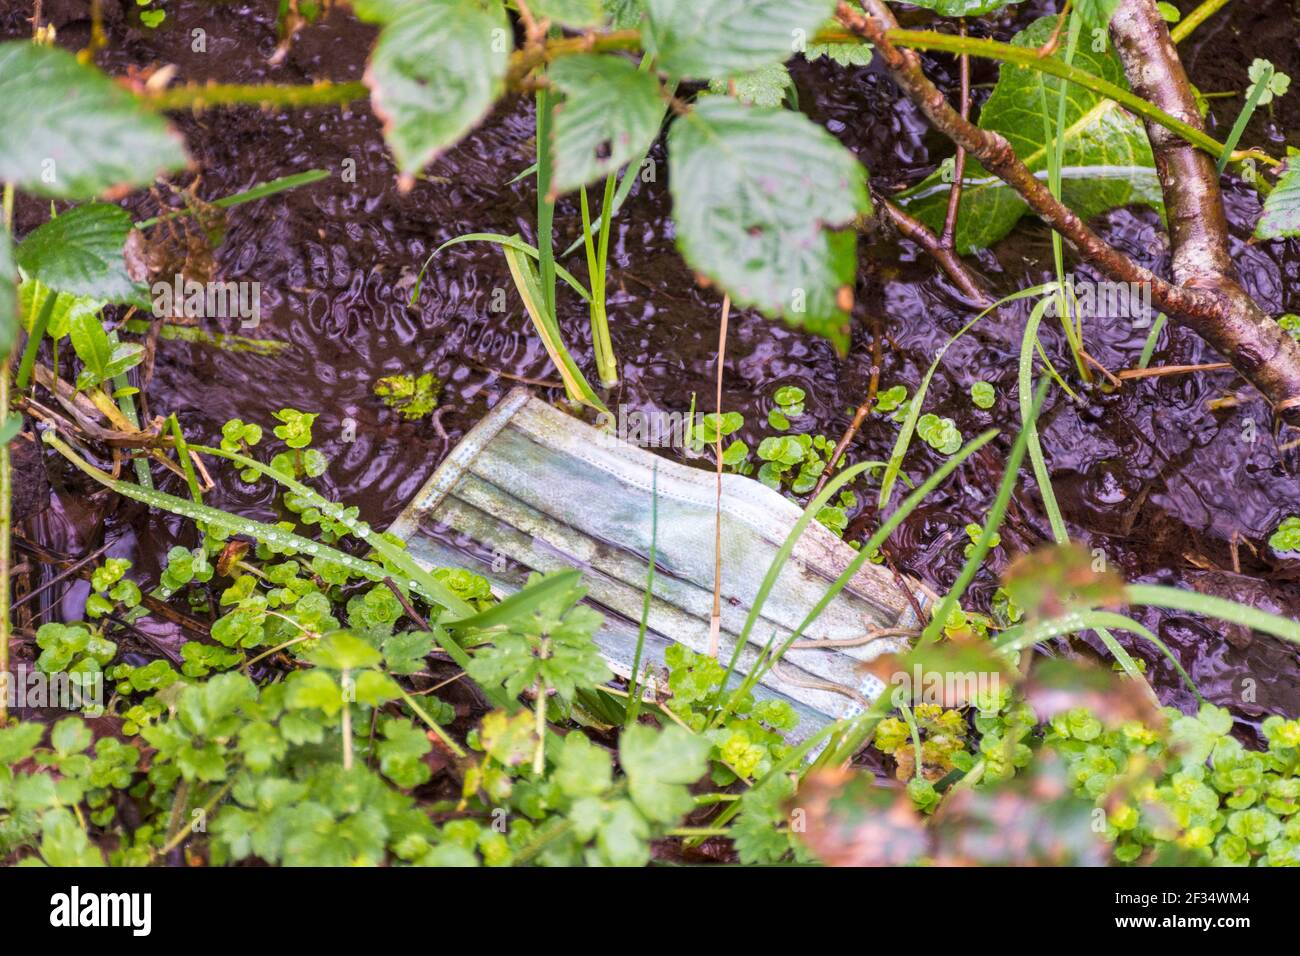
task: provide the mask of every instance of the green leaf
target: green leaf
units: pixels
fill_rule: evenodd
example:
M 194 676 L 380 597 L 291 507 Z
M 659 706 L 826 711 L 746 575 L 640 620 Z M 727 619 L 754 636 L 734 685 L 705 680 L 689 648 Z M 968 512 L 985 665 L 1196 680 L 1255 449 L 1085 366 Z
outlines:
M 0 161 L 0 179 L 26 191 L 56 198 L 87 199 L 118 185 L 139 186 L 149 185 L 159 172 L 183 167 L 187 160 L 181 139 L 162 118 L 144 108 L 130 93 L 91 66 L 79 63 L 74 55 L 62 49 L 21 41 L 0 44 Z
M 77 389 L 85 390 L 117 376 L 142 361 L 145 347 L 138 343 L 111 343 L 97 315 L 83 311 L 74 316 L 70 326 L 69 333 L 74 350 L 85 366 L 77 378 Z
M 835 8 L 835 0 L 645 0 L 648 17 L 647 49 L 655 55 L 659 67 L 674 76 L 713 79 L 742 74 L 769 64 L 784 62 L 831 16 Z
M 423 669 L 425 665 L 425 658 L 431 653 L 435 636 L 429 631 L 410 631 L 390 636 L 384 640 L 382 648 L 386 667 L 390 672 L 398 674 L 413 674 Z
M 970 391 L 973 403 L 980 409 L 991 409 L 996 401 L 996 393 L 994 388 L 990 383 L 983 381 L 978 381 L 972 384 Z
M 566 95 L 564 103 L 556 109 L 554 128 L 554 161 L 553 190 L 563 193 L 601 179 L 646 151 L 657 136 L 664 111 L 658 81 L 652 73 L 639 70 L 627 60 L 614 56 L 582 55 L 562 58 L 549 69 L 547 75 L 553 85 Z
M 1285 172 L 1265 202 L 1263 212 L 1255 232 L 1256 238 L 1263 240 L 1300 237 L 1300 151 L 1292 149 L 1287 162 Z
M 1077 0 L 1075 7 L 1087 27 L 1094 29 L 1108 29 L 1113 16 L 1124 0 Z
M 85 313 L 97 316 L 107 303 L 90 297 L 61 294 L 54 306 L 46 328 L 46 334 L 56 341 L 68 336 L 73 317 Z M 30 279 L 19 285 L 19 299 L 26 326 L 40 313 L 47 296 L 52 294 L 51 290 L 38 280 Z
M 998 11 L 1014 4 L 1024 2 L 1024 0 L 908 0 L 915 6 L 933 10 L 943 16 L 954 17 L 979 16 Z
M 1067 87 L 1062 162 L 1062 200 L 1085 220 L 1117 206 L 1139 203 L 1162 209 L 1162 198 L 1147 137 L 1141 123 L 1118 104 L 1071 83 Z M 1040 177 L 1046 174 L 1052 149 L 1049 131 L 1054 131 L 1062 80 L 1035 70 L 1005 63 L 1001 68 L 999 81 L 980 114 L 980 127 L 1001 133 L 1010 141 L 1018 157 Z M 1029 208 L 1017 193 L 974 161 L 967 166 L 956 242 L 962 254 L 992 245 L 1010 232 Z M 907 210 L 933 229 L 942 228 L 951 187 L 936 173 L 917 187 L 907 204 Z M 1079 45 L 1072 65 L 1123 87 L 1128 82 L 1114 53 L 1094 53 L 1088 43 Z M 1015 46 L 1038 47 L 1046 42 L 1055 28 L 1057 17 L 1043 17 L 1013 39 Z
M 565 795 L 573 799 L 601 794 L 610 787 L 612 780 L 611 762 L 608 754 L 589 740 L 584 734 L 579 732 L 566 735 L 558 759 L 553 779 Z
M 602 0 L 602 4 L 611 26 L 616 30 L 636 28 L 644 16 L 644 10 L 641 0 Z
M 292 674 L 285 682 L 287 687 L 285 701 L 287 707 L 295 710 L 312 708 L 319 709 L 329 716 L 336 714 L 344 704 L 341 686 L 329 674 L 322 670 L 309 670 Z
M 6 728 L 0 728 L 0 766 L 9 767 L 30 756 L 44 735 L 45 726 L 39 723 L 29 722 Z
M 304 655 L 309 660 L 316 665 L 334 670 L 348 670 L 371 667 L 379 663 L 382 658 L 380 652 L 363 640 L 347 631 L 340 630 L 324 636 L 316 647 Z
M 785 65 L 777 63 L 764 66 L 752 71 L 732 77 L 711 80 L 709 86 L 710 94 L 729 94 L 734 89 L 734 97 L 744 104 L 768 107 L 776 107 L 781 105 L 793 82 Z
M 7 230 L 0 228 L 0 354 L 8 354 L 14 343 L 19 322 L 17 307 L 17 296 L 15 295 L 16 271 L 11 241 Z
M 40 843 L 40 854 L 46 864 L 55 867 L 96 867 L 105 865 L 101 852 L 91 844 L 86 832 L 77 822 L 69 810 L 60 807 L 47 812 L 42 819 L 42 835 Z
M 377 745 L 381 772 L 401 788 L 410 789 L 427 782 L 431 776 L 431 771 L 422 758 L 431 751 L 432 745 L 424 733 L 408 721 L 389 717 L 383 724 L 384 740 Z
M 372 108 L 383 124 L 384 135 L 403 174 L 414 175 L 482 120 L 504 88 L 504 77 L 513 43 L 510 25 L 500 2 L 473 0 L 432 0 L 403 7 L 381 32 L 371 56 L 365 79 L 372 92 Z
M 670 179 L 680 251 L 691 266 L 728 290 L 736 304 L 755 306 L 767 314 L 829 337 L 842 351 L 848 343 L 848 303 L 857 266 L 856 235 L 851 230 L 831 231 L 872 210 L 864 167 L 835 138 L 802 115 L 788 111 L 747 107 L 727 97 L 704 97 L 691 112 L 674 123 L 670 133 Z
M 73 715 L 62 719 L 55 724 L 51 732 L 51 745 L 60 756 L 67 756 L 84 751 L 91 743 L 91 732 L 82 719 Z
M 265 773 L 279 760 L 283 758 L 287 751 L 287 744 L 274 727 L 270 723 L 263 721 L 254 721 L 242 727 L 239 732 L 239 750 L 248 768 L 258 773 Z
M 532 0 L 531 9 L 537 18 L 542 18 L 574 28 L 584 28 L 598 25 L 604 20 L 603 0 Z
M 629 793 L 637 808 L 650 820 L 667 824 L 675 823 L 695 805 L 687 788 L 707 771 L 707 758 L 712 746 L 707 739 L 692 734 L 680 726 L 670 725 L 658 732 L 643 724 L 636 724 L 626 729 L 620 741 L 620 762 L 628 780 Z
M 131 217 L 121 208 L 111 204 L 95 203 L 73 208 L 37 228 L 25 237 L 16 250 L 16 261 L 27 277 L 37 279 L 50 289 L 78 296 L 87 296 L 114 303 L 141 302 L 143 291 L 128 275 L 124 254 L 125 242 L 132 229 Z

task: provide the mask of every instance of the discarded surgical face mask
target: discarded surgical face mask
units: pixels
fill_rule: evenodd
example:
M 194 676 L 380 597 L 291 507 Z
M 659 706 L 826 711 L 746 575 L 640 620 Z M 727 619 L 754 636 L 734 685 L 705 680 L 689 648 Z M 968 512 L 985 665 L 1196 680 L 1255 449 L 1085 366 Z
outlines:
M 606 616 L 596 640 L 613 671 L 627 678 L 634 659 L 653 542 L 655 569 L 643 661 L 662 668 L 664 650 L 674 641 L 699 652 L 708 651 L 714 577 L 716 474 L 673 463 L 577 420 L 519 388 L 514 390 L 464 437 L 390 529 L 407 542 L 414 557 L 425 565 L 467 567 L 487 578 L 502 597 L 522 587 L 530 571 L 581 570 L 589 602 Z M 866 664 L 881 654 L 899 652 L 906 647 L 898 632 L 919 627 L 915 608 L 923 609 L 931 596 L 918 586 L 910 598 L 886 570 L 868 562 L 754 690 L 756 697 L 788 700 L 801 718 L 794 736 L 806 738 L 828 722 L 857 714 L 884 690 L 883 682 L 866 671 Z M 729 473 L 722 478 L 722 562 L 720 660 L 726 664 L 775 555 L 802 512 L 795 504 L 755 480 Z M 769 641 L 779 648 L 857 554 L 815 520 L 802 533 L 762 608 L 737 667 L 747 674 Z M 657 498 L 657 533 L 652 515 L 652 496 Z

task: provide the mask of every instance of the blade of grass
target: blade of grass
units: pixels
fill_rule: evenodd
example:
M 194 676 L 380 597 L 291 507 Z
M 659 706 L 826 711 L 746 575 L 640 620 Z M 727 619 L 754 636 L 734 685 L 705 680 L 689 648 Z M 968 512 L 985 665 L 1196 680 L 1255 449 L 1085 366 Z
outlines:
M 537 223 L 540 283 L 543 307 L 553 316 L 556 312 L 556 267 L 553 242 L 554 199 L 551 195 L 553 170 L 553 151 L 550 139 L 554 116 L 554 103 L 549 90 L 543 86 L 538 88 L 535 95 L 536 111 L 537 195 Z
M 656 560 L 658 520 L 657 471 L 657 457 L 652 469 L 651 508 L 651 539 L 648 558 L 648 569 L 641 617 L 639 624 L 637 640 L 629 680 L 629 702 L 624 726 L 632 726 L 638 718 L 640 703 L 640 670 L 652 599 Z
M 959 602 L 990 549 L 993 537 L 1000 527 L 1018 478 L 1018 472 L 1028 447 L 1028 428 L 1022 427 L 1008 459 L 999 491 L 985 520 L 980 534 L 955 583 L 943 597 L 918 642 L 921 646 L 937 640 L 954 606 L 960 607 Z M 1045 380 L 1037 389 L 1030 415 L 1031 422 L 1036 418 L 1050 383 Z
M 1222 175 L 1262 98 L 1267 91 L 1275 72 L 1274 66 L 1266 61 L 1266 65 L 1259 79 L 1253 85 L 1246 103 L 1234 124 L 1216 164 L 1217 174 Z
M 1300 645 L 1300 623 L 1229 600 L 1167 586 L 1144 584 L 1129 584 L 1126 589 L 1126 597 L 1130 603 L 1186 611 L 1216 618 L 1276 636 Z
M 884 473 L 878 498 L 878 507 L 882 509 L 888 505 L 894 487 L 901 471 L 902 463 L 910 445 L 929 385 L 946 351 L 979 321 L 1000 307 L 1015 301 L 1043 294 L 1054 286 L 1049 284 L 1020 291 L 1000 300 L 979 314 L 956 333 L 938 352 L 909 403 L 908 410 Z
M 806 506 L 777 551 L 759 588 L 745 622 L 738 636 L 721 685 L 709 707 L 717 709 L 709 726 L 716 726 L 717 721 L 727 712 L 720 706 L 721 698 L 736 667 L 742 650 L 745 646 L 764 605 L 796 544 L 810 523 L 830 499 L 844 486 L 871 467 L 880 467 L 881 462 L 860 462 L 842 471 L 829 481 L 825 488 Z
M 435 249 L 426 260 L 417 276 L 407 303 L 413 306 L 418 299 L 424 275 L 434 256 L 449 247 L 469 242 L 490 242 L 522 252 L 534 259 L 538 259 L 540 254 L 537 248 L 525 242 L 520 237 L 493 233 L 470 233 L 448 240 Z M 590 302 L 592 298 L 591 294 L 582 283 L 566 270 L 557 265 L 557 275 L 579 294 L 585 301 Z
M 547 352 L 565 384 L 566 392 L 570 400 L 588 405 L 598 411 L 609 414 L 606 406 L 596 394 L 576 364 L 564 343 L 553 311 L 548 311 L 544 303 L 544 292 L 539 286 L 531 264 L 523 254 L 506 245 L 503 251 L 520 295 Z
M 331 519 L 344 525 L 352 535 L 364 541 L 403 576 L 405 584 L 429 601 L 445 608 L 455 616 L 451 620 L 439 622 L 449 626 L 459 619 L 471 617 L 476 614 L 475 609 L 456 595 L 444 584 L 417 563 L 408 552 L 365 524 L 345 515 L 343 507 L 321 495 L 313 489 L 257 460 L 241 454 L 209 446 L 190 445 L 194 451 L 228 460 L 255 471 L 288 489 Z M 315 542 L 307 542 L 317 548 L 325 547 Z
M 1140 623 L 1124 615 L 1098 610 L 1089 610 L 1070 614 L 1029 625 L 1019 625 L 1002 633 L 993 644 L 1000 650 L 1021 650 L 1058 636 L 1089 630 L 1109 634 L 1109 628 L 1133 633 L 1153 644 L 1171 664 L 1182 680 L 1200 702 L 1205 700 L 1195 683 L 1166 644 Z M 1137 674 L 1142 683 L 1148 683 L 1139 670 Z
M 30 380 L 40 345 L 44 337 L 60 293 L 52 289 L 48 289 L 44 302 L 31 327 L 23 353 L 15 380 L 15 388 L 20 391 L 26 389 Z
M 792 645 L 806 632 L 840 592 L 844 589 L 876 551 L 885 543 L 896 528 L 954 471 L 975 452 L 992 440 L 998 433 L 994 430 L 989 430 L 974 439 L 952 456 L 914 491 L 908 495 L 894 512 L 888 517 L 862 546 L 855 557 L 831 586 L 827 590 L 776 652 L 767 667 L 755 667 L 728 700 L 723 712 L 725 716 L 743 696 L 749 692 L 775 663 L 779 662 Z M 867 462 L 868 467 L 876 463 Z
M 1045 298 L 1030 314 L 1022 342 L 1019 367 L 1018 390 L 1022 427 L 1027 435 L 1029 458 L 1055 540 L 1059 544 L 1067 544 L 1070 539 L 1048 471 L 1039 438 L 1036 417 L 1029 414 L 1033 391 L 1032 382 L 1032 362 L 1034 347 L 1038 342 L 1038 330 L 1046 307 L 1051 301 Z M 1097 631 L 1100 640 L 1129 677 L 1147 683 L 1135 661 L 1108 631 L 1102 628 Z M 1155 690 L 1147 685 L 1153 696 Z

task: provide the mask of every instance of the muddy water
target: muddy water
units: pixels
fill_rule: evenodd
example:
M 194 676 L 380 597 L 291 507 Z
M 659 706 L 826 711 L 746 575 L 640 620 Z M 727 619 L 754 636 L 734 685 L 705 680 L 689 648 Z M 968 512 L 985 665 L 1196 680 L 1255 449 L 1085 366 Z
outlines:
M 317 442 L 333 461 L 321 490 L 360 505 L 368 522 L 391 521 L 456 440 L 514 385 L 497 372 L 540 379 L 556 376 L 517 301 L 503 259 L 491 246 L 461 246 L 434 258 L 416 307 L 405 304 L 415 270 L 439 243 L 469 230 L 531 234 L 535 197 L 530 181 L 509 182 L 532 161 L 530 103 L 514 99 L 433 167 L 410 194 L 399 195 L 377 124 L 365 104 L 280 114 L 242 108 L 177 119 L 203 172 L 199 195 L 213 198 L 310 167 L 328 168 L 329 180 L 233 211 L 219 260 L 224 278 L 263 284 L 263 322 L 253 335 L 291 343 L 273 358 L 164 342 L 148 395 L 154 411 L 177 410 L 188 434 L 211 440 L 227 417 L 263 422 L 284 406 L 319 412 Z M 1264 542 L 1283 517 L 1300 510 L 1295 452 L 1279 453 L 1264 406 L 1229 372 L 1155 380 L 1110 394 L 1094 387 L 1075 404 L 1054 393 L 1042 426 L 1043 444 L 1072 534 L 1107 552 L 1127 576 L 1203 590 L 1292 615 L 1300 604 L 1300 564 L 1271 556 Z M 802 427 L 838 438 L 868 385 L 869 328 L 877 322 L 889 335 L 881 385 L 916 385 L 937 349 L 970 318 L 970 311 L 916 249 L 878 234 L 863 241 L 855 339 L 849 358 L 838 359 L 826 343 L 744 312 L 732 314 L 723 402 L 745 414 L 754 448 L 776 387 L 799 384 L 810 396 Z M 611 266 L 610 324 L 624 379 L 610 399 L 643 410 L 686 411 L 693 394 L 712 396 L 719 295 L 698 287 L 674 250 L 664 156 L 656 147 L 657 182 L 639 184 L 619 220 Z M 162 29 L 141 30 L 109 2 L 111 47 L 99 59 L 112 72 L 171 62 L 190 80 L 300 82 L 359 79 L 373 32 L 339 11 L 303 33 L 282 65 L 266 64 L 276 45 L 274 1 L 240 3 L 170 2 Z M 885 191 L 917 181 L 947 152 L 878 68 L 852 70 L 801 64 L 794 69 L 802 107 L 855 150 Z M 1269 712 L 1300 713 L 1300 659 L 1293 649 L 1180 614 L 1139 614 L 1170 645 L 1210 699 L 1229 705 L 1250 724 Z M 989 318 L 952 349 L 931 387 L 926 409 L 952 417 L 967 436 L 993 424 L 1015 434 L 1015 378 L 1024 311 Z M 985 513 L 999 479 L 1009 436 L 972 461 L 898 531 L 890 548 L 900 566 L 942 590 L 954 579 L 962 561 L 964 525 Z M 1186 47 L 1193 78 L 1207 91 L 1242 89 L 1251 57 L 1268 56 L 1283 70 L 1300 77 L 1299 22 L 1289 1 L 1252 2 L 1217 18 Z M 171 540 L 191 534 L 181 522 L 65 488 L 30 531 L 58 550 L 77 555 L 116 535 L 114 550 L 149 570 Z M 1236 257 L 1248 288 L 1271 311 L 1300 311 L 1300 245 L 1245 243 L 1258 205 L 1250 190 L 1237 184 L 1228 191 Z M 993 288 L 1004 294 L 1051 277 L 1047 230 L 1026 222 L 1013 238 L 975 261 Z M 426 370 L 447 382 L 441 425 L 403 422 L 371 395 L 376 377 Z M 1106 237 L 1152 268 L 1167 267 L 1167 246 L 1154 213 L 1120 210 L 1099 222 Z M 992 565 L 1051 537 L 1040 502 L 1026 473 Z M 1086 332 L 1088 350 L 1110 369 L 1134 365 L 1147 332 L 1128 323 L 1093 320 Z M 1246 139 L 1274 149 L 1300 144 L 1300 95 L 1254 121 Z M 259 517 L 273 517 L 270 495 L 219 469 L 212 503 Z M 1193 335 L 1167 329 L 1154 362 L 1184 364 L 1216 359 Z M 81 47 L 89 34 L 81 3 L 46 3 L 66 46 Z M 1148 647 L 1132 644 L 1168 703 L 1190 704 L 1169 666 Z M 852 448 L 855 458 L 886 458 L 897 432 L 892 424 L 873 420 Z M 561 291 L 561 320 L 569 343 L 587 342 L 587 312 Z M 1000 401 L 989 413 L 973 408 L 968 385 L 981 378 L 996 385 Z M 580 229 L 576 203 L 563 200 L 556 218 L 562 248 Z M 1059 368 L 1071 364 L 1059 329 L 1044 326 L 1044 345 Z M 941 459 L 920 448 L 906 462 L 910 474 L 926 475 Z M 9 4 L 0 32 L 21 35 L 26 4 Z M 54 614 L 77 615 L 85 584 L 64 591 Z M 972 589 L 977 604 L 990 597 L 997 577 L 986 570 Z M 1215 101 L 1221 135 L 1241 103 Z M 38 205 L 20 205 L 19 230 L 40 221 Z M 1210 412 L 1206 402 L 1236 392 L 1238 406 Z M 191 52 L 193 29 L 207 31 L 208 52 Z M 952 63 L 935 60 L 932 75 L 951 84 Z M 996 74 L 986 65 L 976 72 L 983 97 Z M 506 313 L 490 310 L 497 288 L 509 291 Z M 151 199 L 132 200 L 140 217 L 157 211 Z M 1043 6 L 1029 3 L 1017 12 L 1021 24 Z M 343 441 L 345 419 L 356 422 L 354 442 Z M 341 176 L 348 159 L 355 161 L 355 183 Z M 582 275 L 581 254 L 565 264 Z M 1056 653 L 1088 652 L 1080 643 Z

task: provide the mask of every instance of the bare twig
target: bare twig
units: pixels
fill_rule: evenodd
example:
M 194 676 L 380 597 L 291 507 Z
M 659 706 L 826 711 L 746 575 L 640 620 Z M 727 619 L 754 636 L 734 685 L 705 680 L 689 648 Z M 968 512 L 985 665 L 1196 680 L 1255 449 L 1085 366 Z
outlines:
M 923 224 L 888 200 L 881 199 L 878 204 L 891 224 L 905 237 L 913 241 L 932 257 L 954 283 L 962 294 L 981 307 L 988 307 L 993 301 L 983 289 L 962 260 L 951 247 L 945 247 L 939 238 Z
M 1117 374 L 1118 379 L 1126 381 L 1186 374 L 1200 372 L 1226 370 L 1234 367 L 1229 363 L 1207 363 L 1205 364 L 1169 366 L 1123 370 Z
M 953 179 L 945 221 L 939 240 L 942 247 L 950 251 L 955 249 L 955 236 L 964 182 L 967 154 L 965 149 L 959 145 L 954 160 Z M 971 72 L 969 55 L 963 52 L 959 58 L 960 86 L 960 106 L 959 113 L 963 120 L 969 120 L 971 105 Z M 960 35 L 965 38 L 967 31 L 964 18 L 960 25 Z
M 837 467 L 847 448 L 859 430 L 875 403 L 881 370 L 883 336 L 878 321 L 874 326 L 870 376 L 865 400 L 858 407 L 850 424 L 836 445 L 823 471 L 809 497 L 816 498 Z

